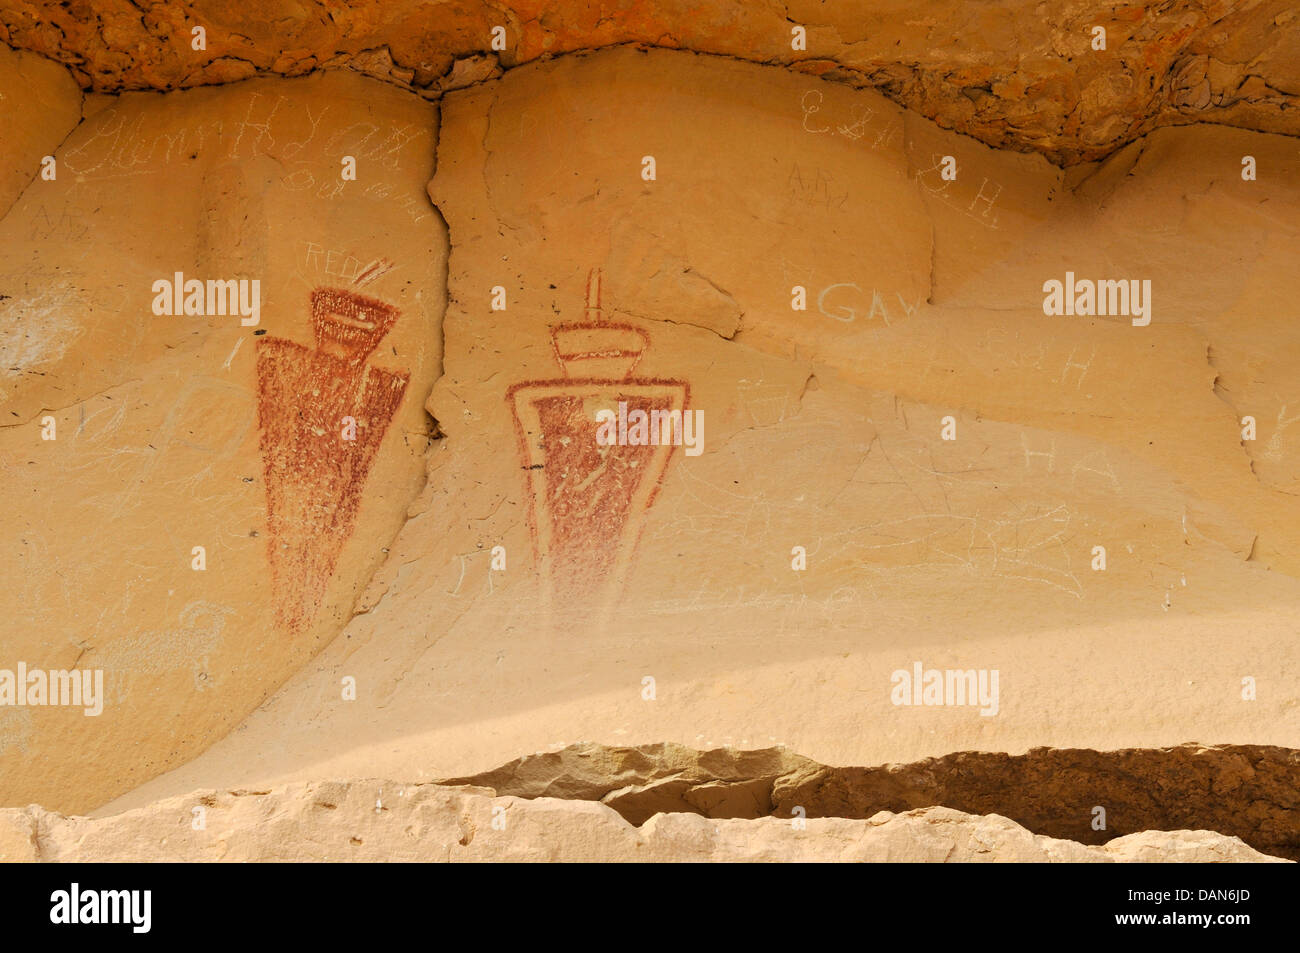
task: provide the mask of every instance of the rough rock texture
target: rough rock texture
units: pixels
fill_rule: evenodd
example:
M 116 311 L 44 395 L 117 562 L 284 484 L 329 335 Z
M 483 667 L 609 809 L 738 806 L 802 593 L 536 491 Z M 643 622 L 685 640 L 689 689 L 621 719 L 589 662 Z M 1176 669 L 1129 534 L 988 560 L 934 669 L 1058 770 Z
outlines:
M 675 745 L 655 745 L 624 749 L 581 744 L 557 752 L 525 757 L 491 771 L 438 783 L 490 787 L 500 795 L 601 801 L 638 826 L 657 813 L 694 812 L 710 818 L 793 817 L 800 806 L 806 817 L 870 818 L 876 814 L 939 805 L 973 814 L 1000 813 L 1038 834 L 1100 845 L 1138 831 L 1202 828 L 1236 836 L 1264 853 L 1300 860 L 1300 750 L 1253 746 L 1184 746 L 1155 750 L 1091 751 L 1038 748 L 1018 757 L 1000 753 L 964 752 L 918 762 L 866 768 L 825 766 L 781 749 L 738 752 L 726 749 L 704 752 Z M 1094 830 L 1097 806 L 1105 808 L 1105 830 Z
M 827 4 L 809 0 L 767 0 L 739 5 L 693 0 L 633 0 L 615 5 L 514 0 L 486 3 L 373 0 L 274 0 L 251 11 L 219 2 L 160 2 L 23 0 L 0 7 L 0 40 L 67 63 L 84 87 L 104 91 L 225 83 L 268 72 L 292 77 L 322 67 L 345 65 L 435 94 L 483 71 L 485 53 L 507 67 L 565 53 L 631 42 L 784 65 L 858 86 L 873 86 L 922 115 L 995 146 L 1038 151 L 1065 163 L 1098 158 L 1160 125 L 1199 120 L 1300 135 L 1300 19 L 1288 0 L 1177 0 L 1121 6 L 1096 0 L 1015 0 L 994 4 L 944 0 L 923 5 L 874 0 Z M 806 50 L 791 49 L 794 23 L 807 28 Z M 495 52 L 491 45 L 493 26 L 504 27 L 506 48 Z M 206 49 L 193 49 L 191 30 L 205 27 Z M 1107 30 L 1105 49 L 1093 49 L 1095 27 Z
M 437 107 L 357 74 L 335 74 L 171 93 L 92 97 L 87 117 L 56 151 L 57 178 L 33 180 L 0 224 L 0 418 L 0 485 L 10 507 L 0 539 L 2 668 L 103 669 L 105 713 L 88 718 L 80 708 L 0 707 L 0 804 L 38 800 L 54 809 L 85 810 L 192 756 L 229 730 L 338 632 L 423 482 L 424 458 L 432 432 L 422 401 L 440 370 L 445 230 L 422 192 L 431 170 Z M 246 327 L 241 316 L 155 315 L 153 284 L 178 272 L 190 279 L 260 280 L 260 324 Z M 343 299 L 370 299 L 398 309 L 394 324 L 365 364 L 345 366 L 313 350 Z M 310 446 L 338 435 L 345 413 L 358 418 L 357 452 L 369 454 L 369 473 Z M 397 410 L 347 396 L 352 386 L 397 399 Z M 357 159 L 357 181 L 339 179 L 344 154 Z M 205 547 L 204 569 L 194 569 L 195 546 Z M 51 417 L 54 440 L 41 437 Z
M 1204 831 L 1147 831 L 1096 848 L 1032 834 L 1002 816 L 976 817 L 941 807 L 896 814 L 881 812 L 866 820 L 808 819 L 802 826 L 782 819 L 710 820 L 695 814 L 658 814 L 636 828 L 608 807 L 593 802 L 496 797 L 491 790 L 370 780 L 296 784 L 267 791 L 207 791 L 165 801 L 109 818 L 66 817 L 37 807 L 0 809 L 0 862 L 200 861 L 573 862 L 727 861 L 764 862 L 1278 862 L 1233 838 Z

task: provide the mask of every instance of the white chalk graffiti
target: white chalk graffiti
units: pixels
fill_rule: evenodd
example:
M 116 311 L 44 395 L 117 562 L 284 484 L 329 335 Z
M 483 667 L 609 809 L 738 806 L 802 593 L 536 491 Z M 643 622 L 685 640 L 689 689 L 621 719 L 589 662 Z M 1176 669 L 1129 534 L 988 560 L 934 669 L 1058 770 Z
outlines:
M 429 137 L 428 128 L 416 123 L 391 123 L 354 122 L 325 134 L 320 127 L 332 104 L 314 112 L 310 105 L 300 108 L 291 97 L 249 93 L 241 118 L 231 121 L 220 117 L 159 130 L 155 117 L 140 113 L 129 119 L 114 106 L 95 119 L 89 139 L 65 151 L 59 161 L 80 181 L 160 173 L 174 163 L 200 157 L 233 160 L 272 157 L 286 171 L 279 182 L 284 189 L 301 192 L 314 190 L 318 198 L 332 198 L 344 193 L 347 184 L 338 176 L 333 157 L 345 154 L 385 172 L 399 171 L 404 153 L 419 154 L 419 139 Z M 416 222 L 432 216 L 421 196 L 403 196 L 392 199 Z M 355 192 L 377 200 L 388 200 L 395 188 L 378 177 Z M 292 123 L 300 128 L 304 117 L 309 128 L 290 135 L 285 129 Z M 328 174 L 321 170 L 320 157 L 330 157 Z
M 821 90 L 813 89 L 805 92 L 801 97 L 802 127 L 805 131 L 814 134 L 827 134 L 855 141 L 865 140 L 873 150 L 891 145 L 897 136 L 901 135 L 902 125 L 900 120 L 892 117 L 886 122 L 876 121 L 876 111 L 861 103 L 851 106 L 847 122 L 833 122 L 817 115 L 823 110 L 824 95 Z
M 1277 415 L 1275 431 L 1271 435 L 1261 455 L 1271 461 L 1277 461 L 1283 457 L 1283 434 L 1288 427 L 1300 421 L 1300 415 L 1285 419 L 1287 405 L 1283 404 Z
M 1004 187 L 987 177 L 982 177 L 980 184 L 969 202 L 958 194 L 966 185 L 958 185 L 956 181 L 944 178 L 942 174 L 943 156 L 931 154 L 931 167 L 918 170 L 914 176 L 915 181 L 930 195 L 940 199 L 950 206 L 987 228 L 998 229 L 998 217 L 995 207 Z
M 69 347 L 85 331 L 71 316 L 85 311 L 78 297 L 69 287 L 45 290 L 33 296 L 0 300 L 0 400 L 7 400 L 12 393 L 9 381 L 38 367 L 56 362 L 63 357 Z
M 865 311 L 864 319 L 868 322 L 880 317 L 887 327 L 892 324 L 890 308 L 893 307 L 893 318 L 911 318 L 923 301 L 919 298 L 910 305 L 898 291 L 889 296 L 872 288 L 870 306 Z M 853 295 L 835 295 L 835 301 L 842 301 L 846 298 L 851 302 L 856 299 L 859 307 L 851 307 L 849 303 L 831 304 L 831 310 L 827 310 L 827 298 L 838 289 L 851 289 L 864 296 L 863 288 L 853 283 L 835 283 L 822 288 L 817 299 L 818 310 L 822 314 L 844 323 L 853 323 L 862 312 L 861 298 Z M 892 303 L 895 298 L 898 304 Z

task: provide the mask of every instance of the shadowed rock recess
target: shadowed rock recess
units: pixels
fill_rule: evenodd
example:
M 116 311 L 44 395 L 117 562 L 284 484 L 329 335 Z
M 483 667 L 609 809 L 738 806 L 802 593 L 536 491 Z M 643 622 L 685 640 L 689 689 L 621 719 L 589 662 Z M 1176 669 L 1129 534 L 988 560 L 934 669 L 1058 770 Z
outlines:
M 300 0 L 259 3 L 0 0 L 0 495 L 0 860 L 1300 860 L 1300 13 L 1284 0 L 1043 3 L 630 0 L 617 4 Z M 17 671 L 103 677 L 93 705 L 15 692 Z M 628 440 L 627 407 L 692 422 L 685 440 Z M 601 413 L 623 418 L 619 440 L 600 438 Z
M 865 768 L 825 766 L 783 750 L 701 752 L 671 744 L 621 748 L 579 744 L 559 752 L 526 757 L 482 774 L 437 782 L 446 785 L 474 785 L 493 789 L 500 796 L 598 801 L 639 826 L 658 813 L 695 813 L 710 818 L 794 817 L 799 806 L 807 817 L 869 818 L 882 811 L 896 813 L 937 805 L 972 814 L 1001 814 L 1036 834 L 1097 845 L 1143 830 L 1173 831 L 1202 827 L 1236 837 L 1263 853 L 1300 861 L 1300 751 L 1260 746 L 1181 746 L 1158 750 L 1088 751 L 1039 748 L 1018 756 L 997 753 L 963 752 L 914 763 Z M 1106 830 L 1093 829 L 1096 806 L 1105 806 Z

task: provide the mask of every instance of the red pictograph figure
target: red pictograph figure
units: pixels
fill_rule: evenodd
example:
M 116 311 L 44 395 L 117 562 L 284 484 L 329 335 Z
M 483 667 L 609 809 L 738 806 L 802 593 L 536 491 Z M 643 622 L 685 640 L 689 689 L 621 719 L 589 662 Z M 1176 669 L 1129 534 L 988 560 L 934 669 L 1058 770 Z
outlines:
M 400 312 L 393 306 L 345 289 L 319 288 L 311 293 L 311 319 L 316 341 L 314 350 L 287 340 L 264 338 L 257 345 L 258 422 L 268 505 L 268 546 L 276 625 L 295 634 L 313 621 L 344 545 L 352 532 L 365 481 L 385 432 L 401 400 L 410 375 L 366 365 L 367 358 L 393 326 Z
M 632 377 L 634 371 L 650 341 L 649 334 L 635 326 L 605 321 L 601 303 L 601 273 L 593 270 L 587 281 L 587 313 L 583 322 L 558 325 L 551 330 L 553 351 L 564 377 L 519 383 L 508 389 L 506 399 L 513 411 L 530 508 L 530 525 L 546 596 L 556 603 L 574 599 L 597 605 L 616 593 L 624 580 L 649 512 L 675 449 L 675 445 L 603 446 L 597 441 L 597 413 L 602 410 L 617 411 L 620 401 L 633 409 L 685 412 L 690 387 L 683 381 Z

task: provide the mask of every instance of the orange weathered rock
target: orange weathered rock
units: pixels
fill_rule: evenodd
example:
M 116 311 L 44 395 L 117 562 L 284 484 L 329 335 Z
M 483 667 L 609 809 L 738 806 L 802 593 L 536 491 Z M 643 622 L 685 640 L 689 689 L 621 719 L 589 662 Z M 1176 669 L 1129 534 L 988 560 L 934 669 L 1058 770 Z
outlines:
M 500 4 L 425 4 L 416 0 L 261 4 L 257 10 L 218 10 L 189 2 L 151 4 L 145 12 L 107 0 L 71 6 L 40 0 L 0 12 L 0 41 L 65 62 L 86 89 L 164 89 L 231 82 L 259 74 L 294 76 L 322 67 L 348 66 L 433 95 L 458 84 L 459 62 L 491 55 L 507 68 L 568 53 L 630 43 L 714 54 L 778 65 L 857 87 L 873 87 L 929 119 L 995 146 L 1042 153 L 1066 164 L 1099 158 L 1159 126 L 1202 120 L 1271 132 L 1300 134 L 1295 113 L 1300 87 L 1300 22 L 1286 0 L 1241 5 L 1203 0 L 1118 8 L 1091 0 L 1052 3 L 1024 0 L 977 6 L 954 0 L 927 3 L 924 9 L 869 0 L 845 4 L 750 2 L 741 7 L 686 0 L 637 0 L 612 7 L 515 0 Z M 806 30 L 806 44 L 799 49 L 791 30 L 798 24 Z M 205 49 L 194 49 L 192 30 L 205 29 Z M 501 48 L 493 47 L 493 28 L 501 29 Z M 1104 48 L 1098 47 L 1097 28 L 1105 29 Z
M 51 169 L 42 161 L 48 156 L 52 156 L 63 139 L 80 122 L 82 95 L 69 73 L 58 65 L 38 55 L 15 51 L 0 45 L 0 115 L 4 122 L 4 137 L 0 144 L 0 219 L 4 216 L 24 189 L 41 174 L 57 176 L 57 164 Z M 55 228 L 58 223 L 42 222 L 45 227 Z

